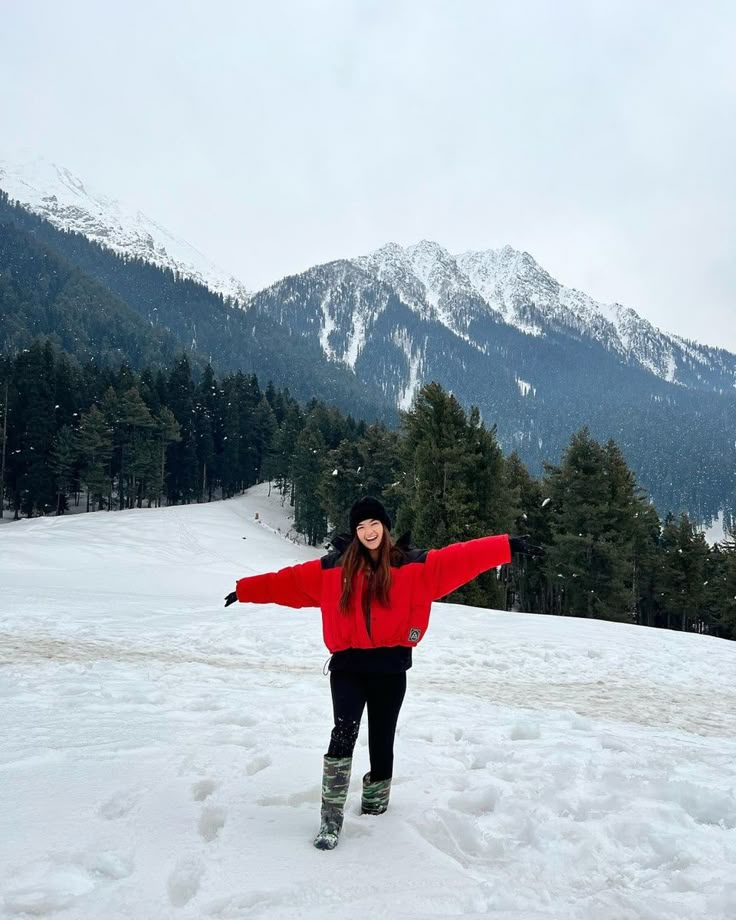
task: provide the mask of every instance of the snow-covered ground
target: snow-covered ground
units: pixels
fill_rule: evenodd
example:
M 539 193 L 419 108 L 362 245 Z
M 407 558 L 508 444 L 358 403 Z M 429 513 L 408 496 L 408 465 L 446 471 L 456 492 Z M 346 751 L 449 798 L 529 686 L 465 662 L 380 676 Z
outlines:
M 154 920 L 165 918 L 390 918 L 483 917 L 505 920 L 729 920 L 736 916 L 736 645 L 712 638 L 610 624 L 436 605 L 427 639 L 418 647 L 397 735 L 395 781 L 390 811 L 381 817 L 359 816 L 359 781 L 368 764 L 365 725 L 361 730 L 343 839 L 335 852 L 319 852 L 310 845 L 318 824 L 321 764 L 332 724 L 318 611 L 221 604 L 237 577 L 312 558 L 316 551 L 285 540 L 286 512 L 260 488 L 241 498 L 210 505 L 20 521 L 0 530 L 0 916 Z

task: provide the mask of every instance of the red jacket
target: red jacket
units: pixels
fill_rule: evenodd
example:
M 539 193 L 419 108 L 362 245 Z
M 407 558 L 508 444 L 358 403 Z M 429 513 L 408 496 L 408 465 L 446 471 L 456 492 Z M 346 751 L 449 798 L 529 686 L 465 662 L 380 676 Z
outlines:
M 362 608 L 364 575 L 356 575 L 353 610 L 345 614 L 337 608 L 342 589 L 341 580 L 340 553 L 332 553 L 320 559 L 285 568 L 279 571 L 240 579 L 236 585 L 237 598 L 240 602 L 273 603 L 293 607 L 321 607 L 324 641 L 331 654 L 350 648 L 365 649 L 388 646 L 415 646 L 423 638 L 427 628 L 432 602 L 450 593 L 485 571 L 512 561 L 508 535 L 484 537 L 427 551 L 411 550 L 402 564 L 392 566 L 392 579 L 388 606 L 383 606 L 374 598 L 371 605 L 369 633 Z

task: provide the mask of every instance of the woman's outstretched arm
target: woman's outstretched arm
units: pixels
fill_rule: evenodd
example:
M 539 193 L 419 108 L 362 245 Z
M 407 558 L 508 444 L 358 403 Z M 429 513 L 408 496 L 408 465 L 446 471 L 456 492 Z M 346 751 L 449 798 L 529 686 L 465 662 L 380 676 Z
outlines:
M 244 603 L 273 603 L 296 608 L 315 606 L 320 607 L 322 571 L 321 561 L 317 559 L 301 564 L 285 568 L 275 572 L 242 578 L 236 582 L 236 590 L 237 600 Z
M 432 598 L 436 601 L 486 571 L 511 561 L 511 546 L 507 535 L 484 537 L 464 542 L 455 543 L 439 549 L 430 550 L 427 555 L 425 566 L 425 572 Z

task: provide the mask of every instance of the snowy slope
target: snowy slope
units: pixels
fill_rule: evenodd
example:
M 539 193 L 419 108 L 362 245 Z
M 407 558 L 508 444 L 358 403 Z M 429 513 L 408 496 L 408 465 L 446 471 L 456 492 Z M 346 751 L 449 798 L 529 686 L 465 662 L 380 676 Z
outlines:
M 248 295 L 245 287 L 190 244 L 175 236 L 143 213 L 95 191 L 65 168 L 52 163 L 39 156 L 28 155 L 25 159 L 0 159 L 0 188 L 29 210 L 48 220 L 59 229 L 77 232 L 120 254 L 126 254 L 177 272 L 196 281 L 225 296 L 244 302 Z
M 397 738 L 395 785 L 390 811 L 377 819 L 358 816 L 359 780 L 368 765 L 365 725 L 361 729 L 344 837 L 335 853 L 315 851 L 321 763 L 332 723 L 318 611 L 249 605 L 223 609 L 222 598 L 238 577 L 311 558 L 317 553 L 284 540 L 285 512 L 259 489 L 240 499 L 209 505 L 23 521 L 0 528 L 0 691 L 4 729 L 0 740 L 0 913 L 6 917 L 123 918 L 371 918 L 488 917 L 505 920 L 730 920 L 736 912 L 736 691 L 733 685 L 736 645 L 709 638 L 582 620 L 564 620 L 436 604 L 428 636 L 417 649 Z

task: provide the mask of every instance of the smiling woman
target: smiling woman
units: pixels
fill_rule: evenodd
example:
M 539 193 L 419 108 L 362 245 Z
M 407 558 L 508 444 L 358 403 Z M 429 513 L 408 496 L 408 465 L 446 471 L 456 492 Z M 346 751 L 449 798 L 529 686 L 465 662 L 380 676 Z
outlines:
M 350 508 L 350 540 L 321 559 L 269 573 L 239 580 L 225 602 L 277 603 L 295 607 L 320 606 L 322 614 L 324 640 L 331 653 L 330 676 L 334 723 L 323 769 L 321 823 L 314 845 L 320 849 L 333 849 L 339 841 L 352 766 L 352 759 L 363 712 L 367 706 L 370 770 L 363 778 L 361 814 L 382 814 L 388 807 L 393 771 L 393 749 L 397 721 L 406 691 L 406 672 L 412 665 L 412 650 L 426 634 L 432 601 L 445 596 L 481 573 L 511 561 L 512 551 L 537 555 L 542 551 L 529 545 L 524 537 L 489 536 L 428 551 L 411 548 L 408 537 L 393 542 L 390 517 L 382 503 L 373 497 L 363 497 Z
M 378 546 L 383 536 L 383 526 L 380 521 L 374 520 L 368 520 L 358 525 L 356 532 L 357 537 L 364 546 L 370 550 L 375 551 Z

